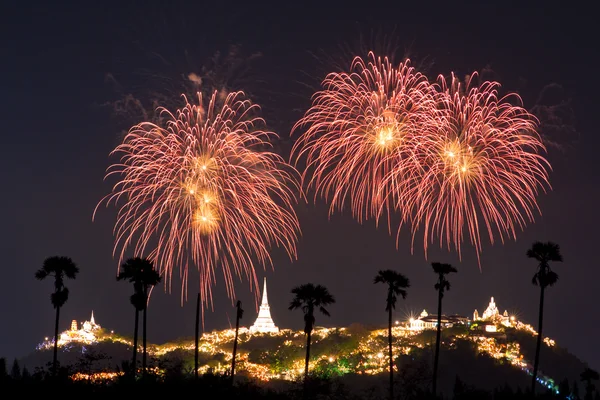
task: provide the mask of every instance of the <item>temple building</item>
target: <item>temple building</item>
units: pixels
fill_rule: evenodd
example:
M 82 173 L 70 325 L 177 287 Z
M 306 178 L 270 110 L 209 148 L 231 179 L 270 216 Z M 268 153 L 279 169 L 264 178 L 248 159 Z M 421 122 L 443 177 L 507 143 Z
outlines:
M 437 329 L 437 315 L 432 315 L 428 314 L 426 310 L 423 310 L 417 319 L 413 318 L 409 319 L 409 324 L 408 328 L 413 331 L 419 331 L 427 329 Z M 467 317 L 462 316 L 458 315 L 449 315 L 451 316 L 441 315 L 441 324 L 442 328 L 451 327 L 457 325 L 468 325 L 469 321 Z
M 270 311 L 270 307 L 268 303 L 266 277 L 264 279 L 264 284 L 262 296 L 262 300 L 257 319 L 254 323 L 250 328 L 250 333 L 278 333 L 279 329 L 274 323 L 271 317 Z
M 73 320 L 71 323 L 70 330 L 60 333 L 58 344 L 61 345 L 66 344 L 70 342 L 75 342 L 92 343 L 96 341 L 96 332 L 101 329 L 100 325 L 96 324 L 94 317 L 93 311 L 92 311 L 90 320 L 83 322 L 80 329 L 78 329 L 78 324 L 76 320 Z
M 500 314 L 499 310 L 492 296 L 490 302 L 486 309 L 481 316 L 479 314 L 477 310 L 474 311 L 473 316 L 473 321 L 482 321 L 491 322 L 497 324 L 501 324 L 505 326 L 511 326 L 514 321 L 514 317 L 511 319 L 509 316 L 507 311 L 505 309 L 504 313 Z

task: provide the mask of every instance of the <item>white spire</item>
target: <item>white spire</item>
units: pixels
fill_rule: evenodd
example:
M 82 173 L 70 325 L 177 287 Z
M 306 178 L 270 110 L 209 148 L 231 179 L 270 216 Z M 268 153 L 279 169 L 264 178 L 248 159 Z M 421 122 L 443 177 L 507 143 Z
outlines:
M 267 293 L 266 276 L 264 280 L 262 300 L 257 319 L 254 324 L 250 328 L 250 333 L 274 333 L 279 332 L 279 328 L 277 328 L 272 320 L 270 312 L 270 308 L 268 302 Z
M 264 278 L 263 291 L 261 306 L 265 306 L 269 307 L 268 302 L 267 296 L 267 292 L 266 277 Z
M 93 311 L 93 309 L 91 313 L 90 323 L 92 326 L 96 325 L 95 322 Z

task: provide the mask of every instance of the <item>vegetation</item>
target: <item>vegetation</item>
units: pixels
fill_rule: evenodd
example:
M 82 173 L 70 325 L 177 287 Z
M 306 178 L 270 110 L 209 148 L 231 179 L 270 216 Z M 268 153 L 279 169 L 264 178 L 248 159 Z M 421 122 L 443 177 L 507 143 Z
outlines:
M 134 292 L 129 299 L 135 310 L 135 320 L 133 342 L 133 354 L 131 368 L 131 375 L 135 376 L 137 368 L 138 332 L 139 328 L 139 312 L 143 310 L 143 360 L 142 369 L 145 374 L 146 372 L 147 345 L 146 340 L 147 334 L 146 330 L 147 308 L 149 289 L 159 283 L 161 279 L 160 275 L 154 270 L 153 263 L 147 259 L 138 257 L 129 259 L 121 266 L 121 270 L 116 280 L 127 280 L 133 284 L 134 288 Z
M 289 307 L 290 310 L 301 309 L 304 314 L 304 324 L 305 322 L 304 332 L 306 335 L 306 350 L 304 380 L 306 386 L 308 378 L 311 340 L 311 334 L 313 330 L 315 322 L 315 309 L 327 316 L 331 316 L 325 306 L 335 303 L 335 298 L 331 295 L 326 287 L 319 285 L 314 285 L 310 283 L 293 288 L 291 292 L 294 296 Z M 306 394 L 306 387 L 304 393 Z
M 54 291 L 51 295 L 51 303 L 56 310 L 54 343 L 52 370 L 55 375 L 57 371 L 57 358 L 59 323 L 60 309 L 68 301 L 69 292 L 68 288 L 64 285 L 64 278 L 75 279 L 79 270 L 75 263 L 70 258 L 61 256 L 54 256 L 46 259 L 43 264 L 42 268 L 35 273 L 35 277 L 39 280 L 43 280 L 50 276 L 54 277 Z
M 456 268 L 449 264 L 434 262 L 432 264 L 433 271 L 438 275 L 438 282 L 435 284 L 435 288 L 438 292 L 437 328 L 436 339 L 436 346 L 433 370 L 432 385 L 432 392 L 435 396 L 437 392 L 437 376 L 439 361 L 439 357 L 441 337 L 441 327 L 442 305 L 442 299 L 445 291 L 450 289 L 450 284 L 446 277 L 448 274 L 457 272 Z
M 236 320 L 235 337 L 234 341 L 232 358 L 231 377 L 233 383 L 235 375 L 235 368 L 237 352 L 237 348 L 239 333 L 239 324 L 240 320 L 243 316 L 244 311 L 241 307 L 241 301 L 238 300 L 236 304 Z
M 397 296 L 401 295 L 404 300 L 407 294 L 406 289 L 410 286 L 409 279 L 403 275 L 393 270 L 380 270 L 374 280 L 374 284 L 383 283 L 387 285 L 386 308 L 385 310 L 388 312 L 388 334 L 389 378 L 389 398 L 390 400 L 394 399 L 393 384 L 394 384 L 393 375 L 393 362 L 392 339 L 392 312 L 395 307 L 397 300 Z
M 549 286 L 553 286 L 558 280 L 558 274 L 550 269 L 550 262 L 562 262 L 563 260 L 559 245 L 551 242 L 541 243 L 543 242 L 535 242 L 526 254 L 528 258 L 533 258 L 538 261 L 538 268 L 532 280 L 532 284 L 540 286 L 539 318 L 538 323 L 538 337 L 532 379 L 531 390 L 534 394 L 537 384 L 537 378 L 539 366 L 539 358 L 542 339 L 543 316 L 544 304 L 544 297 L 545 289 Z

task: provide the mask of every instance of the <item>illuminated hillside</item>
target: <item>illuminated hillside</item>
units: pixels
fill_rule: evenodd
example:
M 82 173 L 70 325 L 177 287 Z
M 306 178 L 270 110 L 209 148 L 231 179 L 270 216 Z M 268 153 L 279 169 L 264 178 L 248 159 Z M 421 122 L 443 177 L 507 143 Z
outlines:
M 310 368 L 314 374 L 329 377 L 342 376 L 350 374 L 373 375 L 384 373 L 388 364 L 387 351 L 387 329 L 370 329 L 357 324 L 344 328 L 316 328 L 313 334 Z M 248 328 L 240 328 L 237 371 L 241 375 L 262 381 L 277 380 L 294 380 L 302 375 L 305 351 L 305 336 L 303 332 L 283 329 L 276 333 L 252 333 Z M 533 357 L 532 351 L 523 352 L 522 347 L 532 348 L 536 334 L 532 327 L 519 322 L 512 326 L 494 325 L 494 332 L 489 332 L 490 322 L 472 322 L 467 325 L 457 325 L 443 329 L 442 348 L 451 355 L 457 348 L 468 348 L 472 358 L 482 355 L 492 359 L 498 365 L 508 366 L 526 377 Z M 96 370 L 115 371 L 117 365 L 130 357 L 131 340 L 98 327 L 85 333 L 84 329 L 71 331 L 62 335 L 60 342 L 62 364 L 81 365 L 81 359 L 91 352 L 107 354 L 99 358 Z M 233 329 L 202 334 L 199 344 L 200 373 L 226 374 L 230 368 L 234 334 Z M 401 371 L 407 362 L 428 358 L 435 342 L 435 330 L 413 330 L 407 325 L 394 327 L 394 356 Z M 149 344 L 148 350 L 152 364 L 160 371 L 170 368 L 179 368 L 184 371 L 193 371 L 194 347 L 193 339 L 184 339 L 160 345 Z M 557 390 L 555 381 L 565 378 L 560 371 L 556 377 L 548 371 L 542 370 L 542 384 Z M 551 339 L 545 338 L 543 358 L 550 365 L 550 352 L 559 357 L 560 351 Z M 46 361 L 50 358 L 52 341 L 45 341 L 38 347 L 37 356 L 45 355 Z M 30 365 L 36 362 L 30 357 L 23 362 Z

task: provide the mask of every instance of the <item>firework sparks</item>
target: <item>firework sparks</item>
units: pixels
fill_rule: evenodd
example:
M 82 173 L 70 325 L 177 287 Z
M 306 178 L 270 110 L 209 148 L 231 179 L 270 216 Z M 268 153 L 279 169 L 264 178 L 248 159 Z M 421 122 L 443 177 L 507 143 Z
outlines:
M 134 126 L 113 153 L 121 156 L 121 161 L 108 168 L 107 177 L 115 174 L 120 177 L 113 189 L 99 204 L 120 204 L 115 225 L 115 253 L 119 253 L 121 263 L 129 247 L 137 254 L 148 253 L 159 269 L 170 289 L 173 271 L 178 268 L 182 281 L 182 302 L 187 293 L 188 267 L 197 266 L 200 277 L 200 293 L 205 305 L 212 301 L 211 287 L 218 267 L 223 271 L 228 295 L 234 299 L 233 275 L 248 278 L 252 289 L 258 287 L 255 271 L 256 262 L 263 266 L 271 263 L 269 248 L 273 246 L 282 247 L 292 259 L 296 257 L 296 241 L 300 226 L 292 206 L 295 201 L 294 189 L 297 185 L 295 171 L 279 155 L 265 150 L 276 134 L 257 128 L 265 122 L 257 116 L 258 106 L 250 104 L 241 92 L 231 93 L 220 101 L 216 91 L 205 105 L 200 94 L 198 106 L 186 102 L 186 106 L 175 113 L 161 109 L 165 122 L 162 126 L 147 122 Z
M 370 53 L 368 61 L 358 58 L 353 61 L 350 72 L 332 73 L 325 78 L 322 91 L 315 93 L 312 106 L 294 128 L 307 127 L 296 143 L 292 155 L 295 160 L 306 159 L 306 168 L 302 176 L 304 186 L 315 189 L 315 196 L 321 195 L 330 202 L 330 213 L 349 205 L 353 215 L 359 222 L 372 217 L 378 222 L 385 216 L 390 230 L 391 213 L 398 215 L 397 238 L 403 224 L 410 224 L 413 242 L 422 227 L 425 256 L 429 243 L 437 239 L 442 245 L 453 246 L 460 253 L 466 235 L 479 256 L 481 249 L 481 231 L 486 231 L 492 244 L 496 236 L 503 242 L 506 237 L 516 237 L 516 230 L 533 221 L 534 211 L 539 211 L 536 200 L 539 191 L 548 186 L 548 162 L 539 154 L 545 150 L 537 131 L 537 120 L 521 106 L 512 104 L 511 100 L 521 100 L 515 95 L 498 98 L 498 82 L 487 82 L 475 87 L 471 81 L 474 75 L 462 86 L 454 76 L 449 86 L 443 77 L 435 86 L 410 66 L 408 60 L 395 67 Z
M 307 131 L 297 140 L 292 153 L 297 160 L 305 156 L 307 166 L 302 178 L 308 187 L 314 187 L 317 193 L 331 201 L 330 213 L 337 208 L 342 209 L 348 201 L 353 214 L 360 222 L 371 217 L 377 220 L 384 214 L 388 216 L 397 206 L 402 187 L 419 168 L 415 151 L 422 144 L 423 129 L 436 126 L 429 120 L 435 115 L 433 91 L 425 76 L 414 71 L 408 61 L 395 68 L 385 59 L 377 58 L 371 53 L 368 61 L 356 57 L 353 62 L 350 73 L 330 73 L 323 82 L 324 89 L 314 96 L 313 106 L 295 126 L 294 130 L 307 125 Z M 393 173 L 401 175 L 398 179 L 392 180 L 387 178 Z
M 414 200 L 413 239 L 417 229 L 422 226 L 425 251 L 429 241 L 433 242 L 437 236 L 441 246 L 445 242 L 449 250 L 452 244 L 460 254 L 461 244 L 467 235 L 478 256 L 481 250 L 481 231 L 486 232 L 492 244 L 497 236 L 503 244 L 506 237 L 516 238 L 516 231 L 534 220 L 534 212 L 539 211 L 536 198 L 539 192 L 549 186 L 548 177 L 549 164 L 540 153 L 546 151 L 537 132 L 537 119 L 520 105 L 522 100 L 515 94 L 498 97 L 498 83 L 487 81 L 478 86 L 472 83 L 478 74 L 473 74 L 462 84 L 453 74 L 450 84 L 441 76 L 437 85 L 438 105 L 442 115 L 436 135 L 429 136 L 421 158 L 423 166 L 419 184 L 411 186 L 412 192 L 405 195 Z

